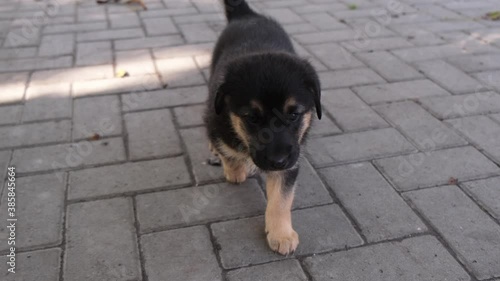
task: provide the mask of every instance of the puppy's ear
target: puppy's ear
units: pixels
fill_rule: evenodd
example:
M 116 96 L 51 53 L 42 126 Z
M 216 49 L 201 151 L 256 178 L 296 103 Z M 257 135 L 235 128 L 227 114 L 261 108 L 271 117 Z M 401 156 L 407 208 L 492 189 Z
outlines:
M 215 111 L 217 115 L 221 113 L 225 105 L 225 93 L 223 88 L 224 84 L 221 84 L 217 89 L 215 97 L 214 102 Z
M 322 115 L 321 100 L 321 87 L 320 83 L 319 78 L 315 70 L 311 65 L 309 62 L 305 61 L 306 71 L 304 79 L 305 84 L 307 88 L 313 95 L 314 102 L 317 114 L 318 119 L 321 119 Z

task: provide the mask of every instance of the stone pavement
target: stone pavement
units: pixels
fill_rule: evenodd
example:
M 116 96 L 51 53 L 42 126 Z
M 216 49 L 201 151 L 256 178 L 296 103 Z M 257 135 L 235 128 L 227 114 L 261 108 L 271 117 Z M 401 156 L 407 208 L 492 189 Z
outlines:
M 483 14 L 500 9 L 498 0 L 253 0 L 251 6 L 278 19 L 293 38 L 297 51 L 315 65 L 322 79 L 324 117 L 313 130 L 304 156 L 293 214 L 294 225 L 302 240 L 294 256 L 282 257 L 270 252 L 265 243 L 263 217 L 266 202 L 262 178 L 256 177 L 239 186 L 224 184 L 221 169 L 204 164 L 209 155 L 201 120 L 211 49 L 225 22 L 218 0 L 146 0 L 149 11 L 123 4 L 98 5 L 92 0 L 1 0 L 0 9 L 0 177 L 5 180 L 0 207 L 0 280 L 5 281 L 94 281 L 128 280 L 157 281 L 216 281 L 381 280 L 385 281 L 500 280 L 500 45 L 500 22 L 480 19 Z M 6 168 L 15 165 L 17 173 L 16 274 L 8 274 L 7 213 L 8 194 Z M 114 74 L 125 69 L 130 76 L 118 78 Z

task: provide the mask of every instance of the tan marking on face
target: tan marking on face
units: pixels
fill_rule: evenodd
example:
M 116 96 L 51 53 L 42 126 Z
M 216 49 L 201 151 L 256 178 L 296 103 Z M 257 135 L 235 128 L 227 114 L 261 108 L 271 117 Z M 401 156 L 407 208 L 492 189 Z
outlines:
M 300 129 L 299 136 L 299 143 L 301 142 L 306 132 L 310 126 L 311 124 L 312 117 L 312 113 L 309 111 L 310 112 L 306 112 L 303 117 L 302 122 Z
M 295 98 L 293 97 L 289 97 L 285 102 L 285 104 L 283 110 L 284 113 L 288 113 L 290 107 L 298 105 L 297 104 L 297 102 Z
M 230 117 L 232 126 L 234 130 L 238 136 L 247 148 L 249 147 L 249 137 L 244 127 L 243 122 L 240 117 L 232 113 L 230 113 Z
M 261 113 L 263 113 L 264 112 L 262 104 L 258 101 L 256 100 L 251 100 L 250 104 L 251 104 L 252 109 L 257 110 Z
M 292 226 L 291 212 L 294 196 L 294 187 L 289 193 L 285 194 L 283 193 L 285 181 L 284 180 L 284 171 L 280 171 L 278 172 L 270 172 L 267 174 L 266 189 L 268 201 L 265 216 L 267 239 L 269 247 L 273 250 L 283 255 L 286 255 L 295 251 L 299 243 L 298 235 L 294 230 Z

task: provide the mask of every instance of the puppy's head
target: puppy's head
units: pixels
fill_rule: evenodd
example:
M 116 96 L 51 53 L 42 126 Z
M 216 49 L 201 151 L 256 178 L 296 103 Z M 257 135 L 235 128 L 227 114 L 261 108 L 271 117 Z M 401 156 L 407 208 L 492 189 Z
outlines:
M 245 56 L 231 62 L 228 66 L 225 74 L 218 86 L 214 104 L 216 113 L 227 112 L 230 117 L 233 129 L 250 152 L 253 161 L 260 169 L 269 171 L 289 169 L 296 164 L 300 154 L 300 146 L 310 126 L 313 113 L 321 119 L 320 90 L 320 82 L 314 69 L 307 61 L 288 54 L 275 54 L 261 54 Z

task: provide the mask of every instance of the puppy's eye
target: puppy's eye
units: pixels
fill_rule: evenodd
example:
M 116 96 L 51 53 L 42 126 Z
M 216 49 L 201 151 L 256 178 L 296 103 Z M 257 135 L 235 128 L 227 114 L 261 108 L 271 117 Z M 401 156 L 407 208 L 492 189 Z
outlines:
M 300 113 L 295 112 L 293 113 L 288 114 L 288 116 L 287 116 L 289 121 L 292 122 L 294 122 L 298 120 L 300 116 Z
M 256 124 L 260 123 L 260 116 L 256 114 L 251 113 L 246 115 L 245 114 L 245 119 L 248 123 L 252 124 Z

